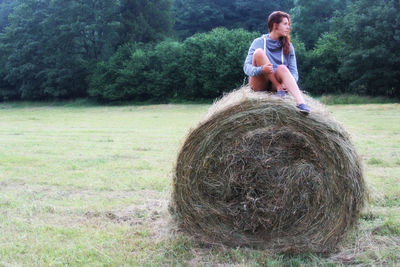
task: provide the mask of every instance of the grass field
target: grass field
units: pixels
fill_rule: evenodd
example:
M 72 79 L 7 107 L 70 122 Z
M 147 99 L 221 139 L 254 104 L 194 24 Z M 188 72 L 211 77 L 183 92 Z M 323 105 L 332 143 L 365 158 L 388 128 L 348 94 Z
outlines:
M 327 257 L 310 254 L 294 256 L 270 255 L 266 252 L 244 248 L 203 247 L 186 237 L 172 232 L 169 220 L 168 203 L 171 187 L 172 168 L 179 148 L 187 132 L 207 111 L 208 105 L 162 105 L 101 107 L 97 106 L 66 104 L 51 105 L 28 103 L 8 104 L 2 103 L 0 107 L 0 266 L 37 266 L 60 265 L 81 266 L 192 265 L 247 266 L 370 265 L 400 265 L 400 104 L 338 105 L 328 107 L 333 116 L 341 122 L 350 133 L 364 164 L 366 177 L 371 193 L 371 198 L 360 222 L 358 229 L 350 233 L 337 253 Z

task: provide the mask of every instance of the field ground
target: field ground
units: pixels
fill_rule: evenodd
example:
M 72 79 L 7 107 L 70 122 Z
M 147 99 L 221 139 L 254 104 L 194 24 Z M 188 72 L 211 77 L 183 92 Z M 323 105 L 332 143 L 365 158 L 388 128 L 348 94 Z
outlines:
M 364 265 L 400 265 L 400 104 L 341 105 L 329 106 L 329 110 L 349 131 L 364 163 L 366 177 L 372 195 L 368 207 L 364 212 L 358 229 L 349 234 L 338 253 L 326 257 L 310 254 L 294 256 L 270 255 L 266 252 L 244 248 L 202 247 L 185 236 L 173 233 L 170 228 L 168 209 L 172 171 L 177 152 L 187 132 L 206 112 L 208 105 L 174 105 L 118 106 L 113 107 L 2 103 L 0 107 L 0 266 L 46 266 L 50 265 L 93 266 L 178 265 L 237 266 Z

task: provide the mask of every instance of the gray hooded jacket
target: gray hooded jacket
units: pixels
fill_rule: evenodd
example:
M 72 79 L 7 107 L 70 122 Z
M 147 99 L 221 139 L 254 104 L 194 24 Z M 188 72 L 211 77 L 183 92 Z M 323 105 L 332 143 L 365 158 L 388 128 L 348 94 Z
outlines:
M 257 67 L 252 65 L 252 60 L 255 49 L 261 48 L 265 51 L 268 58 L 273 66 L 274 72 L 275 72 L 278 66 L 282 64 L 286 65 L 296 81 L 298 81 L 298 74 L 296 58 L 294 48 L 290 42 L 290 53 L 284 56 L 281 43 L 279 40 L 274 40 L 269 38 L 268 33 L 254 40 L 249 49 L 243 68 L 246 75 L 251 76 L 257 76 L 262 74 L 262 67 Z M 264 39 L 265 39 L 265 43 L 266 49 L 264 50 Z

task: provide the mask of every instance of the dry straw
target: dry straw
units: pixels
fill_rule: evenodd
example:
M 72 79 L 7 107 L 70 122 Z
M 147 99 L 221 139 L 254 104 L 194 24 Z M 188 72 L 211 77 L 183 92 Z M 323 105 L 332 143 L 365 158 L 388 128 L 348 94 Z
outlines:
M 364 204 L 365 188 L 360 160 L 348 135 L 338 122 L 331 118 L 322 105 L 307 96 L 306 100 L 313 112 L 306 117 L 298 111 L 291 97 L 282 98 L 263 92 L 256 93 L 246 86 L 225 96 L 211 107 L 209 112 L 196 128 L 190 131 L 179 153 L 175 169 L 172 199 L 170 209 L 180 229 L 192 235 L 203 243 L 235 246 L 249 246 L 272 250 L 278 252 L 290 252 L 294 253 L 307 251 L 325 253 L 333 251 L 346 232 L 354 226 Z

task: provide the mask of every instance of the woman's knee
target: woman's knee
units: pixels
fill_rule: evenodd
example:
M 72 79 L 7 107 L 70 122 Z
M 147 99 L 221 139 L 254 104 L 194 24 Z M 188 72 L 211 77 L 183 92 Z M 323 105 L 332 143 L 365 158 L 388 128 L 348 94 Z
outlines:
M 253 54 L 253 65 L 260 66 L 265 64 L 268 63 L 268 59 L 263 49 L 259 48 L 255 50 Z
M 258 48 L 254 51 L 254 55 L 261 55 L 259 54 L 264 55 L 265 55 L 264 50 L 262 48 Z
M 282 64 L 283 65 L 279 65 L 276 70 L 277 73 L 283 73 L 281 74 L 286 73 L 290 73 L 289 69 L 286 67 L 288 66 L 286 66 Z
M 267 58 L 266 57 L 266 55 L 263 49 L 259 48 L 255 50 L 253 56 L 254 57 L 260 59 L 262 58 L 263 59 Z

